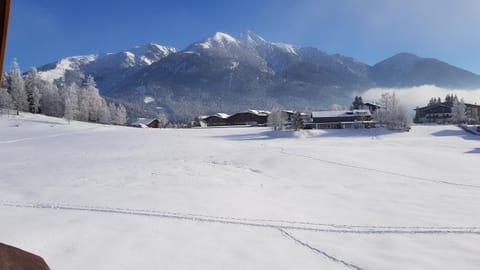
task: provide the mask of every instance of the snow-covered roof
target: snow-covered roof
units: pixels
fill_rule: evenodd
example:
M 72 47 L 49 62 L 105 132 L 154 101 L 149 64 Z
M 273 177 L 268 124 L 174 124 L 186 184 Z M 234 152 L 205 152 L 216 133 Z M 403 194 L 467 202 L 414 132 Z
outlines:
M 379 107 L 383 107 L 381 105 L 376 102 L 365 102 L 364 104 L 368 106 L 369 105 Z
M 229 117 L 231 115 L 224 113 L 216 113 L 214 116 L 225 119 Z
M 267 116 L 271 113 L 269 111 L 261 110 L 255 110 L 251 109 L 246 112 L 249 113 L 261 116 Z
M 138 119 L 130 125 L 134 126 L 146 126 L 156 120 L 156 118 L 138 118 Z
M 348 111 L 316 111 L 312 112 L 312 117 L 315 118 L 330 118 L 339 117 L 366 116 L 370 116 L 371 114 L 369 110 L 350 110 Z

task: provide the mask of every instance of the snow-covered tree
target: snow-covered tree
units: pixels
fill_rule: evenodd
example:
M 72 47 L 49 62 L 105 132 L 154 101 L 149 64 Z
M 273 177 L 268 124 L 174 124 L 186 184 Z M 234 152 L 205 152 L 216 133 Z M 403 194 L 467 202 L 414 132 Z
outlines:
M 32 68 L 27 74 L 25 78 L 25 90 L 27 95 L 27 99 L 29 108 L 29 111 L 33 113 L 37 113 L 39 111 L 40 103 L 40 88 L 42 85 L 42 81 L 38 74 L 38 73 L 36 68 Z
M 0 91 L 0 109 L 13 109 L 13 101 L 10 95 L 7 90 L 8 89 L 1 88 Z
M 393 130 L 404 130 L 409 129 L 411 122 L 411 118 L 406 109 L 401 106 L 400 105 L 399 101 L 396 97 L 395 93 L 385 93 L 381 95 L 380 104 L 381 108 L 376 110 L 373 115 L 374 120 L 375 120 L 381 125 Z
M 44 86 L 40 90 L 41 97 L 40 100 L 40 109 L 42 113 L 46 115 L 58 117 L 62 117 L 65 111 L 64 106 L 64 100 L 60 94 L 59 90 L 55 84 L 51 83 L 47 83 L 45 82 Z
M 82 88 L 82 89 L 79 90 L 78 97 L 79 109 L 78 120 L 81 121 L 88 121 L 89 119 L 89 102 L 87 98 L 86 90 Z
M 116 117 L 116 124 L 123 125 L 127 124 L 127 112 L 125 106 L 124 106 L 121 104 L 119 104 L 117 108 Z
M 104 99 L 102 97 L 101 101 L 101 105 L 99 109 L 99 122 L 104 124 L 108 124 L 112 123 L 112 119 L 110 110 L 108 105 Z
M 272 111 L 268 117 L 267 121 L 269 126 L 271 126 L 275 132 L 276 131 L 283 130 L 285 124 L 288 119 L 288 115 L 287 114 L 281 111 L 277 110 L 276 111 Z
M 161 114 L 157 116 L 157 120 L 159 121 L 159 128 L 165 128 L 169 125 L 169 121 L 166 115 L 165 114 Z
M 467 119 L 466 114 L 466 107 L 464 103 L 463 99 L 459 101 L 458 98 L 454 98 L 456 99 L 453 99 L 452 113 L 452 123 L 456 124 L 460 124 L 465 123 Z
M 102 106 L 105 105 L 102 97 L 100 96 L 99 91 L 96 87 L 96 84 L 92 76 L 88 76 L 86 80 L 85 87 L 85 95 L 86 101 L 88 104 L 88 121 L 97 122 L 99 122 L 101 115 L 104 111 Z
M 121 104 L 120 103 L 117 107 L 115 104 L 116 103 L 109 103 L 108 106 L 110 113 L 111 118 L 110 123 L 112 124 L 121 125 L 125 125 L 127 122 L 127 113 L 125 107 Z
M 295 112 L 292 117 L 292 129 L 296 131 L 303 129 L 304 125 L 304 121 L 300 112 Z
M 27 93 L 26 95 L 24 80 L 21 73 L 20 68 L 18 64 L 14 58 L 12 65 L 12 70 L 9 75 L 9 81 L 10 93 L 13 99 L 14 107 L 17 111 L 28 111 L 29 109 L 27 101 Z
M 80 86 L 84 82 L 86 78 L 83 72 L 82 72 L 78 70 L 66 70 L 64 75 L 63 78 L 60 79 L 63 80 L 58 82 L 66 85 L 67 86 L 72 84 L 76 84 Z
M 80 114 L 79 107 L 78 94 L 80 90 L 78 86 L 76 84 L 72 84 L 68 86 L 67 86 L 65 90 L 64 97 L 64 118 L 70 121 L 71 120 L 77 120 L 78 118 L 79 112 Z
M 363 109 L 364 104 L 363 100 L 361 96 L 356 96 L 355 95 L 354 100 L 352 103 L 351 109 L 353 110 L 356 109 Z

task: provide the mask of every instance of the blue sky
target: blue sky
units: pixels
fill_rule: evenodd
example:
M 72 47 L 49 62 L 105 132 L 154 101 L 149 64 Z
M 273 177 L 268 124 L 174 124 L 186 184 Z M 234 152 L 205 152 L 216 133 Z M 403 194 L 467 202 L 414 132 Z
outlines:
M 480 14 L 480 1 L 474 0 L 324 0 L 237 0 L 208 0 L 198 1 L 176 0 L 167 1 L 161 0 L 112 1 L 94 0 L 71 1 L 67 0 L 13 0 L 5 66 L 8 71 L 15 56 L 23 70 L 48 63 L 67 56 L 120 51 L 141 44 L 152 42 L 181 49 L 218 31 L 228 33 L 235 36 L 246 30 L 251 30 L 268 40 L 318 48 L 330 53 L 338 53 L 353 57 L 368 64 L 373 64 L 400 52 L 410 52 L 426 57 L 433 57 L 480 74 Z

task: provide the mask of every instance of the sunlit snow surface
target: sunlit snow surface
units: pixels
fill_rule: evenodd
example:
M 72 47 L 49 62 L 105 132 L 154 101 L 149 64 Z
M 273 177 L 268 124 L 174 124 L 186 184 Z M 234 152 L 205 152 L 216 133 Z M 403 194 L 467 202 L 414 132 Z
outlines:
M 13 118 L 2 115 L 0 122 L 0 241 L 17 246 L 43 256 L 52 269 L 477 269 L 480 264 L 480 141 L 478 136 L 469 135 L 454 126 L 414 126 L 409 133 L 391 133 L 384 130 L 342 130 L 274 133 L 265 128 L 159 129 L 140 129 L 71 122 L 40 116 L 25 115 Z

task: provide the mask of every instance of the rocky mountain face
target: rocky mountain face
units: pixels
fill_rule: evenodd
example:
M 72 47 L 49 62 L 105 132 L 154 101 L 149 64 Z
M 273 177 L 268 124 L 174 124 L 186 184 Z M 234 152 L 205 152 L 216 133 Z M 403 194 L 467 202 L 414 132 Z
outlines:
M 142 111 L 165 112 L 181 121 L 196 115 L 222 111 L 231 112 L 253 108 L 270 109 L 274 108 L 311 109 L 325 108 L 333 104 L 348 104 L 351 100 L 352 93 L 374 87 L 404 87 L 431 84 L 443 87 L 465 88 L 480 87 L 480 76 L 452 66 L 438 60 L 423 58 L 410 54 L 400 54 L 372 66 L 360 62 L 350 57 L 336 54 L 329 54 L 315 48 L 301 47 L 280 43 L 270 42 L 251 32 L 245 32 L 235 38 L 227 34 L 218 33 L 192 44 L 183 50 L 152 44 L 137 47 L 120 53 L 74 57 L 67 58 L 40 68 L 41 74 L 45 79 L 75 78 L 72 73 L 80 72 L 94 77 L 102 94 L 112 98 L 129 102 L 131 107 L 142 106 Z

